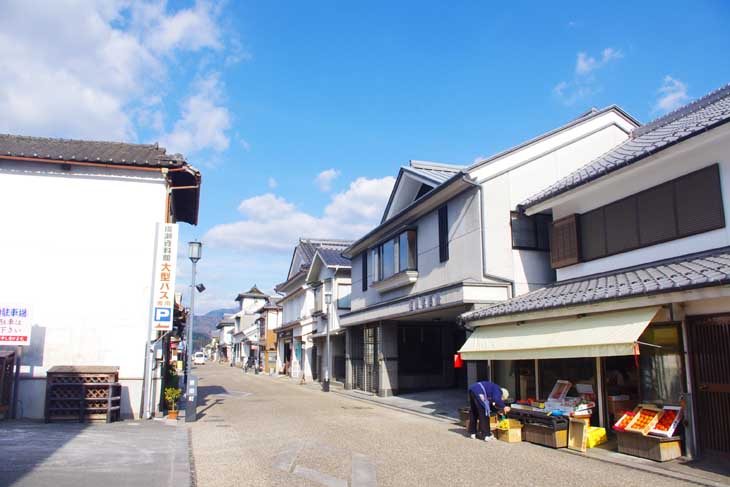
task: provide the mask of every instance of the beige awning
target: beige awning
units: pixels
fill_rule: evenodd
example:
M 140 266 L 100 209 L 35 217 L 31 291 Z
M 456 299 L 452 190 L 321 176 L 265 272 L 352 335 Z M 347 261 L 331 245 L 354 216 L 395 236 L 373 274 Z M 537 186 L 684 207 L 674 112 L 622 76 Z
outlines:
M 469 337 L 460 351 L 464 360 L 504 360 L 597 357 L 632 355 L 634 351 L 634 344 L 660 309 L 659 307 L 650 307 L 589 315 L 580 318 L 576 317 L 527 322 L 522 324 L 514 323 L 479 327 Z

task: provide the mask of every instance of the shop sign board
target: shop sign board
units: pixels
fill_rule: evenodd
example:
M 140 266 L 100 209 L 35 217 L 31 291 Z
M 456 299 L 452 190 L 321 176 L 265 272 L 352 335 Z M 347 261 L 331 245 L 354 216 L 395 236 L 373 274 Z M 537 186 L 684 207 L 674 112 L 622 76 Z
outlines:
M 178 238 L 178 225 L 169 223 L 158 223 L 156 246 L 152 303 L 152 326 L 154 331 L 167 331 L 172 330 L 173 326 L 175 295 L 175 284 Z
M 26 346 L 30 345 L 31 329 L 31 320 L 29 307 L 25 305 L 13 303 L 6 303 L 2 302 L 0 305 L 0 345 L 21 346 Z
M 436 294 L 420 296 L 416 298 L 409 300 L 409 311 L 414 311 L 437 307 L 441 305 L 441 295 L 438 293 L 434 293 Z

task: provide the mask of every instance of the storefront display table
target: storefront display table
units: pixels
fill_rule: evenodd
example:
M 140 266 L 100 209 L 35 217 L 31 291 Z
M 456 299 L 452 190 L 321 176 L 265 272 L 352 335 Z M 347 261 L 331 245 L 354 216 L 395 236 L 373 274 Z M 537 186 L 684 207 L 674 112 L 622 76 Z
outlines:
M 523 440 L 531 443 L 538 444 L 554 448 L 563 448 L 567 447 L 568 435 L 568 417 L 560 416 L 552 416 L 542 412 L 527 410 L 523 410 L 514 408 L 508 414 L 509 418 L 517 419 L 523 423 Z
M 667 461 L 681 457 L 681 439 L 678 437 L 672 437 L 666 438 L 625 431 L 616 431 L 618 442 L 618 451 L 622 453 L 661 462 Z

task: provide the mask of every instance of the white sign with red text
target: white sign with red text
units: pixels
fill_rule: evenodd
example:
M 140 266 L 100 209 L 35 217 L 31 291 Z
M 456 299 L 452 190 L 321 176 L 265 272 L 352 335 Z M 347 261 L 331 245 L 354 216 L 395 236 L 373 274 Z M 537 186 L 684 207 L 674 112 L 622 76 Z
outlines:
M 0 302 L 0 345 L 23 346 L 30 346 L 31 327 L 30 310 L 28 306 L 20 304 L 10 304 Z
M 152 326 L 154 331 L 172 331 L 175 301 L 175 282 L 178 240 L 178 225 L 169 223 L 159 223 L 157 231 L 157 245 L 156 252 L 153 289 L 152 318 Z

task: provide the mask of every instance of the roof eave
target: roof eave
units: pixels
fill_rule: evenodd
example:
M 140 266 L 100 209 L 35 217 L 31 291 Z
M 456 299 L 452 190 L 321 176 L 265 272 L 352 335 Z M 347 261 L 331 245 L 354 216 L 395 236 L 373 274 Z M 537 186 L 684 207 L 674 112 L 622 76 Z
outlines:
M 442 196 L 445 191 L 452 188 L 457 182 L 464 182 L 464 187 L 455 193 L 458 194 L 462 191 L 474 186 L 474 183 L 469 180 L 467 176 L 462 170 L 425 195 L 408 206 L 395 215 L 379 225 L 358 240 L 354 242 L 340 254 L 347 258 L 352 259 L 354 255 L 358 254 L 363 251 L 363 246 L 367 247 L 367 243 L 374 239 L 380 238 L 386 233 L 392 230 L 399 222 L 412 212 L 416 214 L 410 215 L 410 219 L 416 218 L 420 216 L 419 209 L 423 209 L 433 202 L 434 199 Z M 449 195 L 447 201 L 452 198 L 456 195 Z

